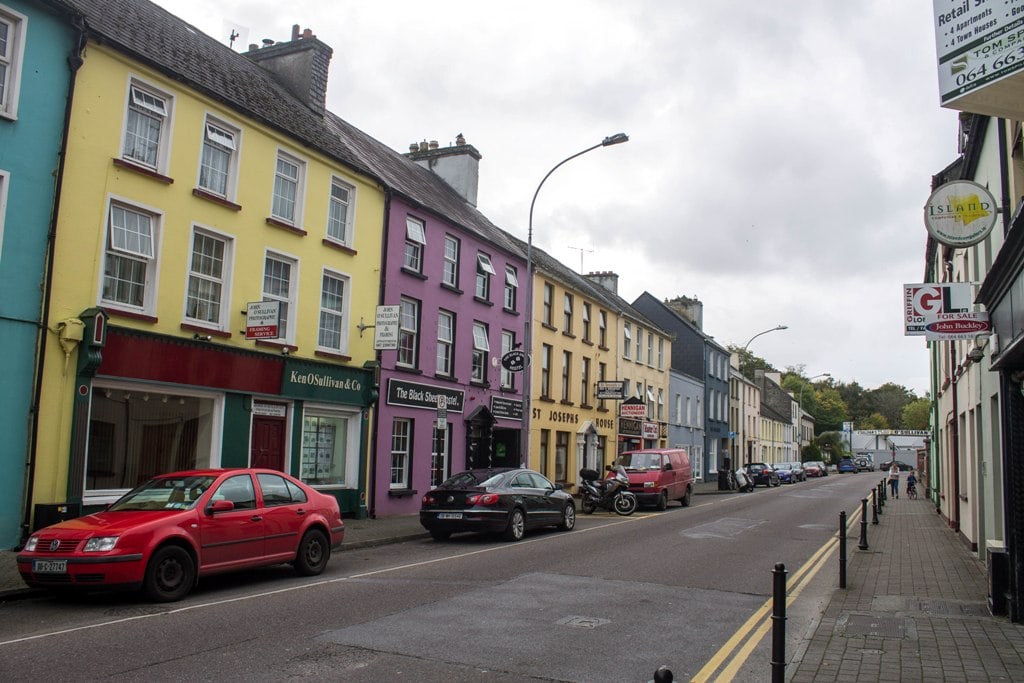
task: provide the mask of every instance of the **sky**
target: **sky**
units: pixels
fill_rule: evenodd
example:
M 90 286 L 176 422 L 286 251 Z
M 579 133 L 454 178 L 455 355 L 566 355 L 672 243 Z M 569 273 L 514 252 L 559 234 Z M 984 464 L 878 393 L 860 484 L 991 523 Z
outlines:
M 226 45 L 233 28 L 237 52 L 263 40 L 288 41 L 295 23 L 333 48 L 326 104 L 331 111 L 401 154 L 423 139 L 450 146 L 460 132 L 481 154 L 478 207 L 494 224 L 525 240 L 528 236 L 530 202 L 545 175 L 560 161 L 621 131 L 630 142 L 588 152 L 557 169 L 538 192 L 533 217 L 533 243 L 578 272 L 611 271 L 619 275 L 619 295 L 630 302 L 646 291 L 662 300 L 683 295 L 703 301 L 703 330 L 720 344 L 744 347 L 782 371 L 791 368 L 872 389 L 891 381 L 922 396 L 929 391 L 927 347 L 922 337 L 903 336 L 902 285 L 924 280 L 926 233 L 922 209 L 931 191 L 931 177 L 957 158 L 957 113 L 939 107 L 934 22 L 930 0 L 797 1 L 527 0 L 511 3 L 452 0 L 376 0 L 372 2 L 301 0 L 158 0 L 158 4 Z M 789 329 L 752 337 L 781 324 Z

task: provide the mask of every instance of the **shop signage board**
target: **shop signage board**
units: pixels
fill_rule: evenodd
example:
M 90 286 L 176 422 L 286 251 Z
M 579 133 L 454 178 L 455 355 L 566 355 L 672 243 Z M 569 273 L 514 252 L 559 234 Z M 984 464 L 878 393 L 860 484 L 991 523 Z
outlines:
M 945 320 L 952 320 L 974 311 L 974 288 L 971 282 L 951 282 L 947 283 L 904 284 L 905 336 L 923 336 L 927 334 L 927 326 L 932 323 Z
M 372 373 L 366 370 L 317 363 L 289 358 L 285 363 L 281 388 L 281 394 L 292 398 L 355 405 L 367 404 L 370 400 L 369 393 L 373 380 Z
M 522 421 L 523 417 L 523 405 L 521 400 L 505 398 L 498 396 L 491 396 L 491 412 L 495 418 Z
M 987 188 L 975 182 L 967 180 L 956 180 L 944 184 L 934 190 L 929 197 L 924 208 L 924 221 L 929 234 L 939 243 L 954 248 L 967 247 L 978 243 L 988 236 L 995 224 L 999 213 L 995 198 Z
M 501 359 L 501 366 L 506 370 L 514 373 L 523 372 L 529 363 L 529 357 L 524 351 L 516 349 L 504 354 Z
M 426 409 L 437 411 L 439 398 L 443 399 L 447 412 L 462 413 L 464 409 L 464 392 L 460 390 L 412 382 L 392 378 L 388 380 L 387 393 L 387 404 Z
M 279 336 L 280 302 L 276 301 L 247 302 L 245 339 L 275 339 Z
M 636 418 L 643 419 L 647 413 L 647 408 L 643 401 L 636 398 L 632 398 L 623 402 L 620 406 L 619 415 L 625 418 Z
M 386 306 L 377 306 L 375 316 L 374 339 L 374 350 L 398 350 L 398 344 L 400 313 L 400 305 L 388 305 Z
M 625 385 L 622 380 L 599 380 L 597 383 L 597 393 L 596 398 L 600 400 L 622 400 L 624 397 L 624 389 Z
M 940 101 L 941 106 L 957 110 L 1007 118 L 1016 118 L 1024 105 L 1024 0 L 933 0 L 933 14 L 936 44 Z

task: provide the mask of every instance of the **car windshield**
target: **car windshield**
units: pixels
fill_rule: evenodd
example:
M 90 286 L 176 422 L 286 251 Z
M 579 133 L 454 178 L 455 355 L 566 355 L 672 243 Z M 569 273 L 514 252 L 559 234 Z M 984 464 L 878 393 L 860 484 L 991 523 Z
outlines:
M 164 477 L 152 479 L 134 489 L 110 506 L 109 511 L 162 510 L 182 510 L 194 507 L 202 494 L 211 486 L 216 477 L 212 475 L 196 475 L 194 476 Z
M 621 465 L 628 471 L 653 470 L 660 470 L 662 466 L 662 454 L 650 452 L 637 452 L 635 453 L 626 453 L 619 456 L 617 463 Z

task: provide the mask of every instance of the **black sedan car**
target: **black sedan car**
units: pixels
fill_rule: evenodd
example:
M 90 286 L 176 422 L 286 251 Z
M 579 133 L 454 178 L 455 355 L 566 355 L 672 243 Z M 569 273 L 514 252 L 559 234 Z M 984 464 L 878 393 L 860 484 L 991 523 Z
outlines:
M 772 466 L 765 463 L 750 463 L 747 467 L 747 473 L 752 479 L 754 486 L 763 485 L 767 487 L 776 487 L 780 485 L 781 481 L 778 474 Z
M 574 501 L 571 495 L 539 473 L 528 469 L 516 468 L 471 469 L 456 474 L 423 496 L 421 503 L 420 521 L 435 540 L 445 540 L 454 532 L 479 532 L 502 533 L 505 540 L 519 541 L 527 529 L 550 526 L 569 531 L 575 526 L 576 510 Z

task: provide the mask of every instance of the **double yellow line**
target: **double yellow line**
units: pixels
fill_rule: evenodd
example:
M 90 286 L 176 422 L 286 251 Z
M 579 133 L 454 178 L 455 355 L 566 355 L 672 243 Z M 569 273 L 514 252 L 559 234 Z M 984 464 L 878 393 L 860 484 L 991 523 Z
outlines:
M 734 680 L 739 671 L 754 650 L 770 631 L 772 623 L 771 616 L 774 598 L 769 598 L 732 636 L 691 680 L 695 683 L 705 683 L 710 681 L 725 682 Z M 824 566 L 840 543 L 837 535 L 828 541 L 802 566 L 788 579 L 786 604 L 788 608 Z M 847 521 L 847 535 L 849 538 L 849 529 L 858 523 L 861 513 L 859 506 Z

